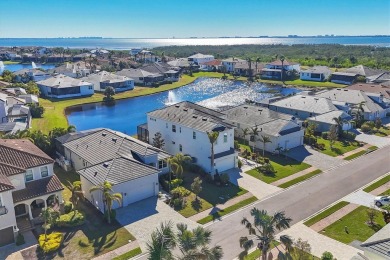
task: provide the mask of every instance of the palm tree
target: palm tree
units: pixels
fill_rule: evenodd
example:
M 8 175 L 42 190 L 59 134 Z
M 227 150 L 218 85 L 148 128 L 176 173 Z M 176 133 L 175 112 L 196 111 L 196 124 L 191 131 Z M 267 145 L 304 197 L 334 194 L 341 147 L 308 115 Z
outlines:
M 192 160 L 191 156 L 185 155 L 181 154 L 183 153 L 179 153 L 175 155 L 168 159 L 168 162 L 170 166 L 172 172 L 179 178 L 181 178 L 184 171 L 183 166 L 187 163 L 191 162 Z
M 78 201 L 84 199 L 84 193 L 82 190 L 81 185 L 81 181 L 74 181 L 72 184 L 69 180 L 68 182 L 68 187 L 71 193 L 70 201 L 72 202 L 75 207 L 78 205 Z
M 256 140 L 256 136 L 260 135 L 259 134 L 258 126 L 256 124 L 256 126 L 251 128 L 250 130 L 251 132 L 252 137 L 253 135 L 253 148 L 252 152 L 255 152 L 255 145 L 257 138 Z
M 173 230 L 173 225 L 171 221 L 165 223 L 161 223 L 160 228 L 158 228 L 152 233 L 151 237 L 151 241 L 147 243 L 147 250 L 149 255 L 148 259 L 151 260 L 161 259 L 168 260 L 173 259 L 173 253 L 172 255 L 173 250 L 176 246 L 176 236 Z
M 258 57 L 257 57 L 255 61 L 256 62 L 255 65 L 255 70 L 256 68 L 255 74 L 255 78 L 256 76 L 256 75 L 258 72 L 258 63 L 259 63 L 261 59 Z
M 245 128 L 243 129 L 242 130 L 242 135 L 244 139 L 244 144 L 246 144 L 246 140 L 247 142 L 246 137 L 249 133 L 249 128 Z
M 335 121 L 337 128 L 338 135 L 339 137 L 342 133 L 342 129 L 344 122 L 344 121 L 341 117 L 340 115 L 339 117 L 335 117 L 331 120 Z
M 241 237 L 239 242 L 242 248 L 249 248 L 254 245 L 254 240 L 258 240 L 260 242 L 258 247 L 262 252 L 262 259 L 267 260 L 267 254 L 270 249 L 271 245 L 275 239 L 275 234 L 283 230 L 290 227 L 291 218 L 286 217 L 283 211 L 274 213 L 273 215 L 269 215 L 266 210 L 260 210 L 254 207 L 250 212 L 251 216 L 255 219 L 252 224 L 245 216 L 240 223 L 245 226 L 252 238 L 246 237 Z M 292 241 L 290 237 L 286 235 L 282 235 L 284 236 L 280 236 L 280 240 L 283 245 L 288 249 L 292 245 Z
M 119 193 L 113 193 L 112 186 L 111 182 L 105 181 L 104 182 L 104 183 L 97 186 L 94 186 L 90 188 L 90 193 L 94 192 L 95 191 L 101 191 L 102 193 L 104 209 L 105 214 L 107 211 L 107 219 L 109 224 L 111 224 L 111 216 L 113 201 L 117 201 L 120 205 L 122 201 L 122 195 Z
M 263 135 L 261 135 L 259 139 L 259 142 L 260 140 L 263 144 L 263 158 L 265 154 L 265 149 L 266 143 L 272 143 L 271 139 L 267 136 Z
M 253 81 L 252 74 L 252 69 L 251 67 L 252 63 L 252 59 L 250 58 L 247 59 L 249 69 L 248 74 L 249 79 L 247 80 L 252 81 Z
M 192 230 L 188 230 L 187 225 L 182 223 L 177 224 L 178 231 L 177 236 L 177 240 L 178 246 L 183 256 L 178 259 L 212 259 L 214 260 L 221 259 L 223 255 L 222 248 L 218 245 L 212 248 L 208 246 L 211 242 L 211 236 L 212 232 L 203 228 L 204 227 L 198 227 Z
M 215 131 L 211 131 L 213 132 L 207 132 L 208 137 L 211 144 L 211 174 L 214 175 L 214 145 L 217 140 L 219 136 L 219 132 Z
M 279 58 L 282 64 L 281 75 L 281 81 L 284 82 L 283 78 L 284 70 L 284 64 L 285 58 L 282 54 L 280 57 L 281 58 Z

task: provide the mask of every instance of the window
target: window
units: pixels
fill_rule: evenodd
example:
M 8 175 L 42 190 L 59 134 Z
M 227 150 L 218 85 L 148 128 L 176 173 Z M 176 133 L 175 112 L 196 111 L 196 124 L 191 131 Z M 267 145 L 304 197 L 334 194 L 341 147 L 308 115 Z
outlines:
M 168 128 L 168 123 L 166 123 L 166 128 Z
M 224 133 L 224 143 L 227 143 L 228 136 L 227 133 Z
M 182 152 L 182 145 L 180 143 L 179 148 L 180 152 Z
M 254 135 L 251 135 L 250 137 L 250 141 L 253 142 L 255 138 Z
M 93 86 L 89 86 L 88 89 L 91 90 L 93 89 Z
M 165 160 L 159 160 L 158 163 L 158 169 L 166 168 L 167 166 L 167 161 Z
M 176 132 L 176 126 L 174 125 L 172 125 L 172 132 Z
M 47 166 L 43 166 L 42 168 L 41 166 L 41 177 L 47 177 L 48 175 L 48 167 Z
M 34 180 L 33 179 L 33 171 L 30 169 L 28 169 L 25 174 L 25 180 L 26 182 Z
M 181 127 L 179 127 L 179 131 L 181 134 Z
M 196 139 L 196 132 L 193 132 L 193 139 Z

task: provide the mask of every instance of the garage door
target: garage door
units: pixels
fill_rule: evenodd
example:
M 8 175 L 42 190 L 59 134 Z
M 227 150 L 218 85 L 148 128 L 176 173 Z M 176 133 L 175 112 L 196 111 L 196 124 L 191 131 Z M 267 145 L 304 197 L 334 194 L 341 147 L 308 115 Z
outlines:
M 222 159 L 217 159 L 216 162 L 216 169 L 219 171 L 217 172 L 221 172 L 234 168 L 235 166 L 235 159 L 233 154 L 232 156 L 228 156 Z
M 123 196 L 124 200 L 123 206 L 126 206 L 132 203 L 151 197 L 155 195 L 155 185 L 157 185 L 153 182 L 144 182 L 146 183 L 139 184 L 135 187 L 132 188 L 131 191 L 126 192 L 126 196 Z
M 0 230 L 0 246 L 6 245 L 9 244 L 14 243 L 14 240 L 13 227 L 10 227 Z

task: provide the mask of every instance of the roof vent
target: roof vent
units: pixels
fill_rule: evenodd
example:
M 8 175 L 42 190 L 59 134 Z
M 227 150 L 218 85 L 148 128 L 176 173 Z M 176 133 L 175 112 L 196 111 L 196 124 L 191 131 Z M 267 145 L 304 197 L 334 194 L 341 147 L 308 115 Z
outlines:
M 175 105 L 176 108 L 179 108 L 181 106 L 179 105 Z
M 193 118 L 197 119 L 198 116 L 194 115 L 193 114 Z
M 107 162 L 103 163 L 103 167 L 108 168 L 109 164 L 110 163 Z
M 117 138 L 112 138 L 112 142 L 113 140 L 116 144 Z
M 346 89 L 344 89 L 344 91 L 349 91 Z
M 102 134 L 103 138 L 104 137 L 108 134 L 104 132 Z
M 202 118 L 203 121 L 207 121 L 207 118 Z
M 98 173 L 99 172 L 94 172 L 94 177 L 96 177 Z
M 247 109 L 248 107 L 249 106 L 244 106 L 244 109 Z
M 187 112 L 188 110 L 189 109 L 185 108 L 182 110 Z
M 300 97 L 303 98 L 307 98 L 304 96 Z

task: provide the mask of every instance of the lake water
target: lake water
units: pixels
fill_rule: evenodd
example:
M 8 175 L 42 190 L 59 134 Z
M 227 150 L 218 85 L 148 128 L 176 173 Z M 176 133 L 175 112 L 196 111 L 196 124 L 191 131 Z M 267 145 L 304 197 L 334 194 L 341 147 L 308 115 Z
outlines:
M 9 65 L 4 65 L 4 68 L 0 67 L 0 75 L 4 70 L 8 70 L 13 72 L 16 71 L 23 69 L 30 69 L 32 68 L 32 64 L 7 64 Z M 53 64 L 36 64 L 37 68 L 40 68 L 45 69 L 45 70 L 54 68 L 56 66 Z
M 148 48 L 152 48 L 162 46 L 170 46 L 175 45 L 179 46 L 190 45 L 229 45 L 260 44 L 264 45 L 273 44 L 281 44 L 285 45 L 302 44 L 331 44 L 354 45 L 372 45 L 390 47 L 390 36 L 356 36 L 344 37 L 336 36 L 334 37 L 302 37 L 296 38 L 278 37 L 256 38 L 189 38 L 181 39 L 177 38 L 173 39 L 149 39 L 109 38 L 94 39 L 70 38 L 0 38 L 0 46 L 10 47 L 15 46 L 38 46 L 53 47 L 76 48 L 103 48 L 117 50 L 125 50 L 137 47 Z
M 199 78 L 192 83 L 177 89 L 146 96 L 139 97 L 116 101 L 116 106 L 106 106 L 100 103 L 73 107 L 67 111 L 68 123 L 76 126 L 77 130 L 84 130 L 93 128 L 104 127 L 109 128 L 132 135 L 136 134 L 138 125 L 146 122 L 146 113 L 181 101 L 186 101 L 197 102 L 202 105 L 210 108 L 217 109 L 224 106 L 234 106 L 244 103 L 245 99 L 249 99 L 258 101 L 279 94 L 286 95 L 299 92 L 300 90 L 292 88 L 284 88 L 277 86 L 272 87 L 259 83 L 249 85 L 245 82 L 235 81 L 225 81 L 220 79 L 206 78 Z

